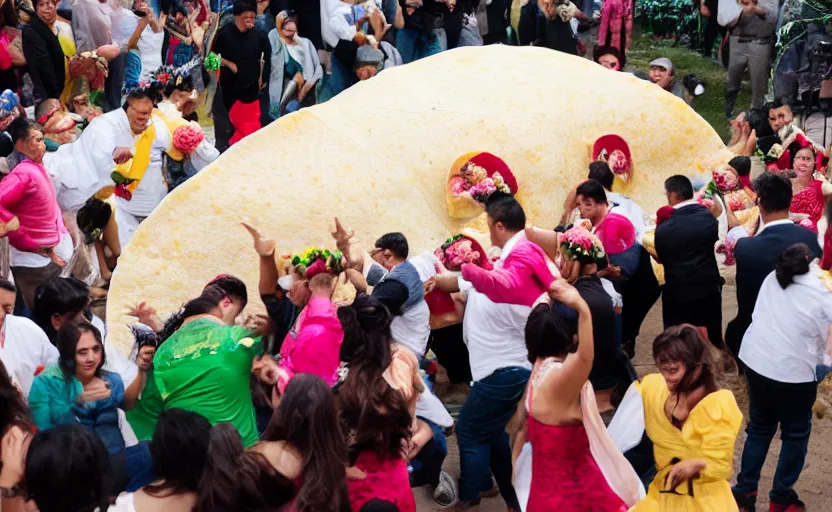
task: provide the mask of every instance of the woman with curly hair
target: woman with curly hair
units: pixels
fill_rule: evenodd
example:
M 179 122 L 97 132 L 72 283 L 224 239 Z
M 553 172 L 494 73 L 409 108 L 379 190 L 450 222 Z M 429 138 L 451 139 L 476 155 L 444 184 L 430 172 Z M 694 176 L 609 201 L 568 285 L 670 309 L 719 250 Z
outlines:
M 338 310 L 338 316 L 344 328 L 344 339 L 341 349 L 341 360 L 345 363 L 337 388 L 336 400 L 340 413 L 341 427 L 347 440 L 349 464 L 364 473 L 363 478 L 347 481 L 350 503 L 354 511 L 358 510 L 371 499 L 376 498 L 392 503 L 402 512 L 416 512 L 415 501 L 410 487 L 405 449 L 410 444 L 416 401 L 425 387 L 418 371 L 418 364 L 411 350 L 392 342 L 390 330 L 391 315 L 383 304 L 371 296 L 359 295 L 353 303 Z

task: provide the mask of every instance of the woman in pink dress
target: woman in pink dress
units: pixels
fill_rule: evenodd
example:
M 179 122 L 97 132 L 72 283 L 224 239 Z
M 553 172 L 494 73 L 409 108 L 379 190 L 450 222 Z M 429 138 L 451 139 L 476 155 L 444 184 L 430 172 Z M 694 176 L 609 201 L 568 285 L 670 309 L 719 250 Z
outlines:
M 816 179 L 814 175 L 817 159 L 816 150 L 812 144 L 805 145 L 798 140 L 789 146 L 789 152 L 791 157 L 791 166 L 795 176 L 791 179 L 793 190 L 793 196 L 789 213 L 796 214 L 795 220 L 801 224 L 817 232 L 818 228 L 817 224 L 823 214 L 825 201 L 832 193 L 832 185 L 824 179 Z
M 527 424 L 525 433 L 532 445 L 532 480 L 526 512 L 626 512 L 628 507 L 609 485 L 593 456 L 582 412 L 581 395 L 588 378 L 594 359 L 592 320 L 588 306 L 576 289 L 560 278 L 551 285 L 549 294 L 551 298 L 576 311 L 578 315 L 578 346 L 575 352 L 571 327 L 546 304 L 539 305 L 532 311 L 526 326 L 526 341 L 530 361 L 535 363 L 528 386 L 526 401 Z M 521 432 L 520 446 L 525 441 Z
M 349 499 L 353 512 L 358 512 L 369 501 L 376 499 L 395 505 L 400 512 L 417 512 L 409 481 L 408 464 L 405 452 L 410 443 L 416 401 L 424 388 L 418 369 L 416 358 L 410 350 L 392 342 L 390 331 L 391 315 L 383 304 L 371 296 L 359 295 L 351 305 L 340 308 L 337 313 L 344 330 L 344 340 L 341 349 L 341 359 L 346 365 L 341 371 L 341 377 L 336 387 L 336 400 L 340 413 L 341 427 L 347 441 L 349 463 L 363 473 L 363 478 L 347 480 Z

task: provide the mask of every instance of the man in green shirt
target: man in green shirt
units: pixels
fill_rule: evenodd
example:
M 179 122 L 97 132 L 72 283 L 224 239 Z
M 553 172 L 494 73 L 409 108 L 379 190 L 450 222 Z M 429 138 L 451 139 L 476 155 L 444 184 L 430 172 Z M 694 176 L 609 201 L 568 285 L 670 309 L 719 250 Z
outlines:
M 250 446 L 258 440 L 254 410 L 250 394 L 250 378 L 251 372 L 266 383 L 274 384 L 277 364 L 269 357 L 262 358 L 262 344 L 259 336 L 265 333 L 268 321 L 258 321 L 256 330 L 234 325 L 234 321 L 245 306 L 247 299 L 244 283 L 235 278 L 224 276 L 210 283 L 199 297 L 186 304 L 180 312 L 167 322 L 165 330 L 171 330 L 177 323 L 182 326 L 161 343 L 154 358 L 154 367 L 137 407 L 128 418 L 139 440 L 151 439 L 158 417 L 163 409 L 180 408 L 203 414 L 211 423 L 230 422 L 238 429 L 245 445 Z

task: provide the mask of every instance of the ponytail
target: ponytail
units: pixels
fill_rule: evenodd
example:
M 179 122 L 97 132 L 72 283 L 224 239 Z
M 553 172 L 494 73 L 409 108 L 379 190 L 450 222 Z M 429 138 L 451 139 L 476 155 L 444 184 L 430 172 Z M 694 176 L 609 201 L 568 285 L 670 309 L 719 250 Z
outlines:
M 775 273 L 775 277 L 783 290 L 793 283 L 794 276 L 808 274 L 810 263 L 810 258 L 808 246 L 802 243 L 798 243 L 793 245 L 782 252 L 777 259 Z
M 389 366 L 392 359 L 390 343 L 392 339 L 390 330 L 391 316 L 388 310 L 381 302 L 369 295 L 359 295 L 350 306 L 345 306 L 338 309 L 337 315 L 344 331 L 344 339 L 341 346 L 340 353 L 341 361 L 348 363 L 355 362 L 365 366 L 370 366 L 378 368 L 382 371 Z

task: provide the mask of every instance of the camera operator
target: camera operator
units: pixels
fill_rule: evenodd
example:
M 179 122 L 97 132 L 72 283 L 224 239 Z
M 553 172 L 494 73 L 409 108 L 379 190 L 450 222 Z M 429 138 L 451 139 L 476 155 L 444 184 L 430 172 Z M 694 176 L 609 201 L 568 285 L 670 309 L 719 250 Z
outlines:
M 661 57 L 650 62 L 649 67 L 649 81 L 661 87 L 671 93 L 683 99 L 690 105 L 693 97 L 685 94 L 685 89 L 682 83 L 675 79 L 675 69 L 671 61 L 665 57 Z
M 778 16 L 779 0 L 741 0 L 742 12 L 737 20 L 731 28 L 730 45 L 730 54 L 728 68 L 728 82 L 725 94 L 725 116 L 732 119 L 734 108 L 741 86 L 744 71 L 747 67 L 751 78 L 752 94 L 752 107 L 758 108 L 762 106 L 767 89 L 772 56 L 772 50 Z

